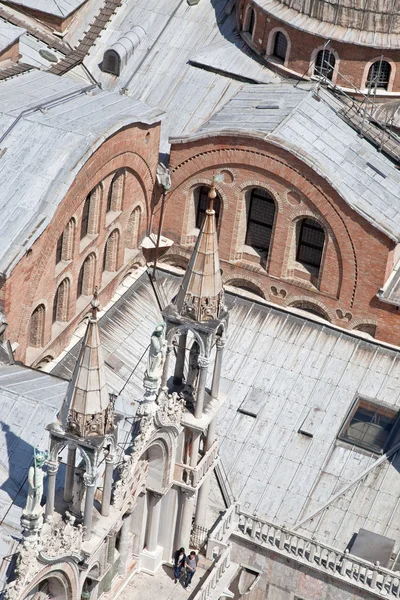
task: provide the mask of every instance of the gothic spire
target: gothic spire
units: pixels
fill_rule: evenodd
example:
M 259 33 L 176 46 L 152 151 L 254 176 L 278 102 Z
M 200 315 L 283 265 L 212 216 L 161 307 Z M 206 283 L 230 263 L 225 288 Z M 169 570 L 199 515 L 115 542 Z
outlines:
M 67 394 L 59 415 L 59 420 L 64 431 L 80 438 L 85 438 L 89 436 L 102 436 L 113 429 L 113 408 L 111 404 L 106 381 L 97 316 L 99 309 L 99 303 L 96 289 L 91 304 L 91 314 L 73 374 L 68 387 Z
M 204 221 L 183 280 L 175 300 L 175 305 L 180 315 L 189 317 L 199 322 L 203 322 L 218 319 L 223 308 L 223 287 L 219 259 L 215 212 L 213 206 L 214 200 L 217 195 L 213 181 L 208 195 L 209 205 L 206 211 Z

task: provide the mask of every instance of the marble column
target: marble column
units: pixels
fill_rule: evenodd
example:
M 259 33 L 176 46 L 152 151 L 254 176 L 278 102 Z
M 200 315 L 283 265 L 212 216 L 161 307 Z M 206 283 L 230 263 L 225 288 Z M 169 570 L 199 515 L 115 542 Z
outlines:
M 207 357 L 202 357 L 200 356 L 198 360 L 199 368 L 198 388 L 197 389 L 195 408 L 194 414 L 195 418 L 200 419 L 203 415 L 203 409 L 205 393 L 207 375 L 209 360 Z
M 171 352 L 171 346 L 169 345 L 167 349 L 164 363 L 163 372 L 161 380 L 161 388 L 166 387 L 167 385 L 168 378 L 169 364 Z
M 177 353 L 175 368 L 173 382 L 175 386 L 181 385 L 183 381 L 185 361 L 186 350 L 187 338 L 187 331 L 179 336 L 179 343 Z
M 45 512 L 45 518 L 52 516 L 54 512 L 55 496 L 56 477 L 59 465 L 58 461 L 49 461 L 47 464 L 48 467 L 47 472 L 47 494 Z
M 102 516 L 109 516 L 111 500 L 112 485 L 113 481 L 114 459 L 114 455 L 107 453 L 105 461 L 106 463 L 104 477 L 103 489 L 101 511 Z
M 219 338 L 216 343 L 216 354 L 212 381 L 211 394 L 211 398 L 218 398 L 219 392 L 223 354 L 225 343 L 224 339 Z
M 84 540 L 88 540 L 91 538 L 91 534 L 93 511 L 94 497 L 96 488 L 96 484 L 97 476 L 85 473 L 84 478 L 85 485 L 86 489 L 86 494 L 85 501 L 83 522 L 84 532 Z
M 185 490 L 181 489 L 182 497 L 182 507 L 180 528 L 179 532 L 178 541 L 178 547 L 184 547 L 186 551 L 189 549 L 192 526 L 193 513 L 194 507 L 194 500 L 195 492 L 191 490 Z
M 76 458 L 76 450 L 77 448 L 75 444 L 71 444 L 68 446 L 67 461 L 64 486 L 64 502 L 71 502 L 73 497 L 73 491 L 75 470 Z
M 211 483 L 211 477 L 213 470 L 213 466 L 204 480 L 199 490 L 196 505 L 195 526 L 205 528 L 206 526 L 206 519 L 209 495 Z M 210 449 L 216 438 L 216 417 L 210 423 L 208 428 L 205 449 L 205 453 Z
M 148 522 L 148 532 L 147 539 L 146 548 L 148 552 L 156 552 L 158 544 L 158 538 L 160 521 L 161 511 L 161 495 L 150 491 L 149 499 Z
M 132 525 L 132 513 L 124 516 L 120 535 L 119 550 L 120 555 L 119 562 L 119 572 L 122 576 L 126 571 L 128 559 L 130 554 L 132 537 L 131 531 Z

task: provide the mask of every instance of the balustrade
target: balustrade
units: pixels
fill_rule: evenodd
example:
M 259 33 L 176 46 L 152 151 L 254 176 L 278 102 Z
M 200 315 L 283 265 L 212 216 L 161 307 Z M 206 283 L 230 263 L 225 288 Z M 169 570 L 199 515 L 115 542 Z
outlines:
M 175 479 L 177 483 L 181 482 L 195 489 L 205 476 L 215 465 L 218 458 L 218 441 L 216 440 L 202 458 L 198 464 L 194 467 L 184 464 L 175 464 Z
M 213 591 L 230 565 L 230 556 L 231 548 L 229 544 L 217 558 L 206 579 L 195 596 L 193 600 L 206 600 L 211 596 Z

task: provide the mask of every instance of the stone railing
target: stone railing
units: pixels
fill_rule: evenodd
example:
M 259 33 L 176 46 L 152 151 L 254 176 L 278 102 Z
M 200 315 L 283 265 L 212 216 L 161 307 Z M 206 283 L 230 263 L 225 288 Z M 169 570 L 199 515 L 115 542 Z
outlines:
M 301 563 L 339 578 L 357 587 L 367 590 L 372 594 L 388 598 L 400 598 L 400 574 L 379 566 L 378 562 L 374 564 L 349 554 L 348 550 L 343 552 L 315 541 L 299 534 L 246 513 L 237 507 L 236 509 L 238 521 L 232 535 L 238 535 L 275 552 L 286 555 Z
M 235 503 L 230 506 L 225 512 L 215 527 L 208 536 L 206 556 L 210 560 L 219 554 L 227 547 L 230 535 L 234 530 L 237 524 L 239 506 Z
M 199 463 L 194 467 L 189 465 L 179 464 L 179 463 L 175 465 L 175 473 L 174 478 L 176 483 L 182 483 L 193 488 L 196 488 L 209 471 L 209 470 L 213 468 L 219 458 L 218 455 L 219 445 L 217 439 L 201 459 Z
M 231 564 L 230 557 L 231 548 L 229 544 L 217 558 L 206 579 L 194 597 L 194 600 L 205 600 L 213 596 L 214 591 L 224 574 Z

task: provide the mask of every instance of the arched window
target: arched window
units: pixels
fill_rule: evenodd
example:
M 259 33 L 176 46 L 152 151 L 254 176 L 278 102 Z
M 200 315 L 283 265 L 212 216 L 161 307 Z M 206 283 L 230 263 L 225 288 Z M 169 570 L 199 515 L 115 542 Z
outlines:
M 122 210 L 123 193 L 125 173 L 121 171 L 115 174 L 110 185 L 107 202 L 107 212 L 112 211 L 118 212 Z
M 289 306 L 293 307 L 322 318 L 330 322 L 329 316 L 323 309 L 311 302 L 305 301 L 297 301 L 290 304 Z
M 103 271 L 117 271 L 117 264 L 119 244 L 119 230 L 114 230 L 110 235 L 107 240 L 104 251 L 103 262 Z
M 135 249 L 138 247 L 140 226 L 141 218 L 141 209 L 138 205 L 133 211 L 130 216 L 128 220 L 126 234 L 126 247 L 131 249 Z
M 73 255 L 73 249 L 75 230 L 75 223 L 74 219 L 70 219 L 70 220 L 64 230 L 64 231 L 58 239 L 56 250 L 56 264 L 62 261 L 68 261 L 72 259 Z
M 297 248 L 296 261 L 302 264 L 306 267 L 311 267 L 319 271 L 321 264 L 323 251 L 325 240 L 325 233 L 322 227 L 314 219 L 306 218 L 299 222 L 299 231 Z
M 52 322 L 54 323 L 58 321 L 67 321 L 68 319 L 69 298 L 70 288 L 70 282 L 68 278 L 65 278 L 59 285 L 56 292 L 54 299 L 53 305 L 53 309 Z
M 255 12 L 253 8 L 249 8 L 248 10 L 247 19 L 247 26 L 246 30 L 252 38 L 253 34 L 255 25 Z
M 326 49 L 321 49 L 317 54 L 315 62 L 314 71 L 314 75 L 322 76 L 332 80 L 336 60 L 334 54 L 330 51 Z
M 259 188 L 253 188 L 246 203 L 247 205 L 247 224 L 245 244 L 252 247 L 257 250 L 267 254 L 269 250 L 270 245 L 275 214 L 275 202 L 272 196 L 266 190 Z
M 98 226 L 100 209 L 101 191 L 100 186 L 96 186 L 89 194 L 86 198 L 83 208 L 81 223 L 81 227 L 80 238 L 83 239 L 86 235 L 98 233 Z
M 103 72 L 109 73 L 118 76 L 120 75 L 121 67 L 121 61 L 119 55 L 114 50 L 110 49 L 106 50 L 103 56 L 102 67 Z
M 83 295 L 85 296 L 92 295 L 94 291 L 94 287 L 96 266 L 96 257 L 94 253 L 90 253 L 86 258 L 80 270 L 78 278 L 77 287 L 77 299 Z
M 370 88 L 375 88 L 375 87 L 387 90 L 388 88 L 391 72 L 391 68 L 390 64 L 386 61 L 382 61 L 378 60 L 372 64 L 369 70 L 367 80 L 367 87 Z
M 284 62 L 286 58 L 287 47 L 288 43 L 287 44 L 287 39 L 284 33 L 279 30 L 275 35 L 273 50 L 273 56 L 280 59 Z
M 209 200 L 208 195 L 210 188 L 209 186 L 198 186 L 194 191 L 195 212 L 196 216 L 196 228 L 200 229 L 204 221 L 205 213 L 207 209 L 209 204 Z M 221 199 L 218 193 L 214 201 L 213 206 L 215 213 L 216 224 L 218 225 L 221 207 Z
M 29 334 L 29 345 L 32 347 L 42 347 L 44 343 L 45 310 L 46 311 L 44 304 L 40 304 L 33 312 L 30 319 Z

